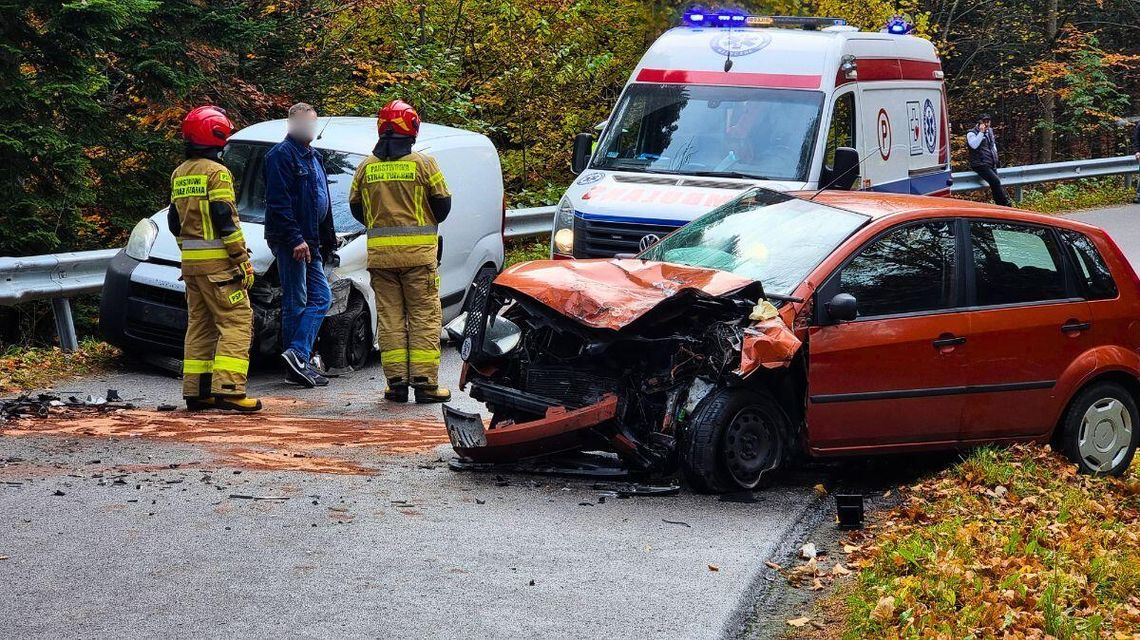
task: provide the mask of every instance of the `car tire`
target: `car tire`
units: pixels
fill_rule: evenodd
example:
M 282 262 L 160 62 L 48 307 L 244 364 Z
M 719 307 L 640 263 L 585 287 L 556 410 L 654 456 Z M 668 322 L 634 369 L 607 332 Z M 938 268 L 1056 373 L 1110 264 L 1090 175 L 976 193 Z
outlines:
M 372 349 L 372 331 L 369 326 L 367 309 L 363 301 L 359 297 L 353 296 L 344 312 L 337 315 L 326 318 L 322 326 L 318 349 L 326 367 L 330 370 L 358 370 L 364 367 Z
M 1082 389 L 1072 401 L 1060 427 L 1060 447 L 1067 457 L 1075 463 L 1081 473 L 1097 475 L 1121 475 L 1129 468 L 1140 440 L 1140 417 L 1135 399 L 1127 389 L 1115 382 L 1099 382 Z
M 713 392 L 698 405 L 687 425 L 682 442 L 681 467 L 690 485 L 699 492 L 714 493 L 755 489 L 766 474 L 779 466 L 787 456 L 790 422 L 786 413 L 771 394 L 761 390 L 722 389 Z

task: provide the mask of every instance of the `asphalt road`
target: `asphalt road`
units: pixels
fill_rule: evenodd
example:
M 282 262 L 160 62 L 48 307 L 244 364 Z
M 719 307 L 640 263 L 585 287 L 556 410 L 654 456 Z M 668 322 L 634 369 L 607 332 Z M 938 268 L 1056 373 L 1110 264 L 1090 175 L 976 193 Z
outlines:
M 0 432 L 0 637 L 36 638 L 107 637 L 509 637 L 706 638 L 732 636 L 771 575 L 763 562 L 786 551 L 798 535 L 831 511 L 810 489 L 817 481 L 831 482 L 828 470 L 811 470 L 761 492 L 725 498 L 695 495 L 615 498 L 590 481 L 520 474 L 458 473 L 446 469 L 450 452 L 435 407 L 381 403 L 382 378 L 374 365 L 321 390 L 297 391 L 272 371 L 255 375 L 250 391 L 266 398 L 270 416 L 200 419 L 177 413 L 142 412 L 109 418 L 89 411 Z M 120 373 L 62 383 L 55 391 L 67 395 L 101 395 L 110 387 L 145 409 L 179 400 L 179 382 L 142 365 Z M 1136 264 L 1140 262 L 1140 205 L 1073 214 L 1074 218 L 1107 228 Z M 456 380 L 458 360 L 449 354 L 441 378 Z M 480 405 L 457 392 L 455 405 L 476 412 Z M 878 476 L 882 469 L 854 472 L 859 477 Z
M 272 416 L 201 420 L 180 413 L 153 413 L 155 405 L 179 399 L 179 382 L 142 366 L 128 372 L 64 383 L 55 391 L 68 395 L 101 394 L 112 387 L 150 412 L 107 418 L 86 410 L 62 420 L 29 421 L 26 428 L 0 432 L 0 558 L 0 637 L 39 638 L 85 637 L 506 637 L 711 638 L 734 632 L 762 579 L 759 571 L 802 521 L 822 509 L 806 480 L 727 500 L 684 492 L 677 496 L 617 498 L 594 485 L 598 481 L 543 476 L 449 471 L 444 460 L 451 456 L 435 407 L 379 403 L 382 381 L 377 366 L 336 380 L 327 390 L 295 391 L 272 373 L 256 375 L 251 389 L 266 398 Z M 447 356 L 443 379 L 456 379 L 457 357 Z M 477 411 L 482 406 L 457 393 L 456 405 Z

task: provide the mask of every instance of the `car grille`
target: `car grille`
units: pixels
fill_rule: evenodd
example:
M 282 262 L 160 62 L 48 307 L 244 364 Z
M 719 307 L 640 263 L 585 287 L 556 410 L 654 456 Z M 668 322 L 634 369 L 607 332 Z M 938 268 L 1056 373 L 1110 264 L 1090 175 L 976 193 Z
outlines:
M 141 284 L 131 281 L 130 296 L 134 298 L 138 298 L 149 302 L 186 309 L 185 293 Z
M 615 379 L 599 375 L 576 368 L 555 366 L 530 367 L 526 375 L 526 392 L 535 395 L 556 400 L 571 408 L 578 408 L 596 402 L 607 393 L 617 392 L 618 384 Z
M 633 222 L 614 222 L 590 220 L 577 217 L 574 226 L 574 256 L 580 258 L 611 257 L 619 253 L 640 253 L 639 243 L 647 235 L 652 234 L 662 238 L 681 225 L 644 224 Z

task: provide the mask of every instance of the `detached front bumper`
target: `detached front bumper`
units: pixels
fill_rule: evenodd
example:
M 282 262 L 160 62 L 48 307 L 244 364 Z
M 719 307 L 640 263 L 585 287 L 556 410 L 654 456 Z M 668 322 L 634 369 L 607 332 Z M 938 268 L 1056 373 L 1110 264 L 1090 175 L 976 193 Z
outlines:
M 596 403 L 573 411 L 562 406 L 549 407 L 543 419 L 485 430 L 481 416 L 458 411 L 447 405 L 443 406 L 443 417 L 453 447 L 460 456 L 476 462 L 505 462 L 579 449 L 591 442 L 590 429 L 614 420 L 618 409 L 617 395 L 608 394 Z

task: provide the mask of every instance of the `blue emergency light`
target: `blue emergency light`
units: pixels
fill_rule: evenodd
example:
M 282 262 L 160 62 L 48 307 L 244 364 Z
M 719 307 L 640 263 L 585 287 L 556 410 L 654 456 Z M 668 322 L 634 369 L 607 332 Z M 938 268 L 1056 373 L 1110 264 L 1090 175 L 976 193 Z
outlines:
M 811 30 L 831 26 L 842 26 L 847 24 L 846 20 L 838 18 L 824 17 L 779 16 L 751 15 L 734 10 L 723 10 L 717 11 L 692 8 L 683 13 L 682 18 L 683 23 L 691 27 L 717 28 L 748 27 L 773 27 L 796 28 Z
M 895 15 L 890 19 L 884 29 L 885 32 L 896 35 L 904 35 L 909 33 L 915 29 L 915 25 L 911 24 L 904 16 Z

